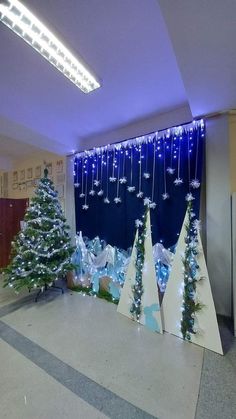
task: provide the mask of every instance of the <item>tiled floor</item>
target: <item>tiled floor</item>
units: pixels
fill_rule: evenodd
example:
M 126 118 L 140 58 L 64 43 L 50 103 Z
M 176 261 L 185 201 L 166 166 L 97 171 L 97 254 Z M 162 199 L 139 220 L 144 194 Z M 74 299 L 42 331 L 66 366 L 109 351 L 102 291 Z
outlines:
M 224 358 L 168 334 L 160 335 L 150 332 L 116 312 L 116 306 L 101 300 L 67 291 L 64 295 L 52 291 L 35 303 L 32 295 L 27 295 L 21 300 L 13 294 L 11 290 L 0 290 L 0 338 L 0 394 L 1 418 L 14 419 L 58 419 L 62 418 L 79 419 L 101 418 L 105 417 L 127 419 L 131 418 L 188 419 L 207 419 L 211 418 L 236 419 L 236 376 L 235 372 L 236 346 L 226 328 L 226 339 L 229 350 Z

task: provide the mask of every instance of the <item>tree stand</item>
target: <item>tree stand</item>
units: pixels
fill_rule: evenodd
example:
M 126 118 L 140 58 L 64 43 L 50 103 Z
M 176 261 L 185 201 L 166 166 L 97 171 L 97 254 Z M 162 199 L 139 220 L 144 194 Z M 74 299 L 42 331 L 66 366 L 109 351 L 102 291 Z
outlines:
M 38 298 L 42 293 L 46 293 L 46 291 L 51 290 L 61 290 L 62 294 L 64 294 L 64 289 L 62 287 L 56 286 L 54 282 L 53 283 L 50 287 L 48 284 L 45 284 L 44 287 L 43 292 L 41 288 L 39 290 L 35 298 L 35 302 L 39 301 L 38 300 Z

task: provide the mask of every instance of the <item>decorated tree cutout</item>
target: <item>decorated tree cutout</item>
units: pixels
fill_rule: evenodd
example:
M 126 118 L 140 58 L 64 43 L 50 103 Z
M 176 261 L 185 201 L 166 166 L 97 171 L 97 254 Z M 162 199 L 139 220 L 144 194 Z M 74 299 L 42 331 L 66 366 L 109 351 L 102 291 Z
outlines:
M 199 223 L 195 218 L 192 208 L 192 203 L 190 200 L 188 206 L 178 242 L 173 262 L 171 271 L 162 305 L 163 321 L 164 330 L 180 337 L 187 341 L 192 342 L 221 354 L 223 354 L 213 299 L 205 260 L 199 230 Z
M 47 177 L 48 173 L 47 169 L 44 169 L 44 176 L 39 182 L 38 186 L 26 212 L 24 220 L 24 227 L 17 235 L 15 240 L 12 244 L 12 253 L 14 256 L 8 267 L 5 270 L 6 275 L 5 286 L 8 285 L 18 291 L 25 287 L 29 289 L 38 288 L 42 289 L 52 285 L 55 280 L 69 271 L 73 269 L 71 259 L 74 249 L 70 244 L 69 229 L 60 204 L 58 200 L 58 194 L 54 189 L 53 182 Z
M 125 280 L 117 310 L 122 314 L 144 325 L 151 330 L 157 332 L 162 333 L 162 324 L 161 320 L 159 299 L 156 279 L 155 266 L 153 256 L 151 235 L 150 214 L 149 208 L 147 208 L 144 217 L 143 222 L 138 221 L 139 226 L 137 230 L 130 260 L 126 275 Z

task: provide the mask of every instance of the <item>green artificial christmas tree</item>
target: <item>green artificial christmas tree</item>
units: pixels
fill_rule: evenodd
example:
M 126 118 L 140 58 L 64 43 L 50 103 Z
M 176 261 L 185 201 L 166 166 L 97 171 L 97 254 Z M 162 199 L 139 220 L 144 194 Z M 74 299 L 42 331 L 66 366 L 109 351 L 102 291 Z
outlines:
M 24 227 L 17 235 L 12 245 L 12 253 L 14 256 L 10 264 L 5 270 L 7 277 L 5 281 L 5 286 L 13 287 L 17 292 L 25 287 L 29 289 L 38 288 L 43 289 L 53 285 L 54 281 L 74 268 L 71 259 L 74 249 L 70 244 L 69 229 L 60 204 L 58 200 L 58 195 L 54 188 L 52 181 L 47 177 L 48 173 L 47 169 L 44 169 L 44 176 L 39 182 L 38 186 L 26 212 L 24 220 Z

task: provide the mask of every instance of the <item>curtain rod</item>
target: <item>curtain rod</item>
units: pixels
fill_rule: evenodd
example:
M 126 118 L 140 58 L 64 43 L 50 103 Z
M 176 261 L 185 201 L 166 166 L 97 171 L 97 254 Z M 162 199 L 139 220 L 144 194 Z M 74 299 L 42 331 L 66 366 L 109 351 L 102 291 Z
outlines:
M 195 122 L 197 125 L 201 121 L 203 121 L 203 118 L 199 118 L 194 120 L 177 125 L 173 125 L 173 126 L 155 131 L 150 132 L 142 135 L 130 137 L 130 138 L 122 140 L 120 140 L 110 144 L 110 143 L 105 145 L 95 146 L 87 150 L 77 151 L 74 152 L 67 155 L 66 157 L 72 157 L 78 155 L 76 154 L 89 153 L 96 152 L 96 148 L 97 149 L 108 147 L 115 147 L 116 145 L 128 142 L 131 142 L 141 138 L 144 137 L 155 135 L 157 133 L 161 133 L 166 131 L 170 131 L 176 128 L 176 129 L 180 127 L 183 128 L 183 129 L 189 125 L 191 125 Z

